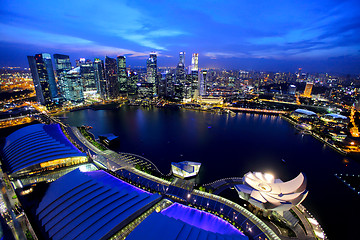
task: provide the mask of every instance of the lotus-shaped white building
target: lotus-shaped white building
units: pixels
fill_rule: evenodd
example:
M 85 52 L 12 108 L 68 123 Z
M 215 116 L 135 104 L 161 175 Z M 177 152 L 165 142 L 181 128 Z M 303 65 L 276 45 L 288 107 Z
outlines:
M 248 172 L 243 178 L 243 184 L 237 185 L 235 187 L 241 198 L 247 201 L 253 205 L 258 207 L 262 209 L 276 211 L 285 211 L 289 210 L 292 206 L 300 204 L 304 200 L 308 193 L 306 189 L 306 179 L 305 174 L 301 173 L 295 178 L 287 182 L 284 182 L 279 179 L 276 179 L 270 174 L 258 172 Z

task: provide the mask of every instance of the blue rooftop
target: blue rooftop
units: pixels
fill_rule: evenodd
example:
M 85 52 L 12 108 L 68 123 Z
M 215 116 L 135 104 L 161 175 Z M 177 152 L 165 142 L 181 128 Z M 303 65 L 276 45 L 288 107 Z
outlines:
M 105 239 L 109 238 L 132 221 L 148 208 L 161 199 L 160 195 L 148 193 L 130 185 L 103 171 L 99 171 L 84 173 L 78 170 L 74 170 L 51 183 L 39 205 L 36 211 L 37 217 L 41 223 L 41 226 L 51 239 Z
M 86 154 L 79 151 L 65 136 L 60 128 L 59 124 L 43 125 L 45 124 L 35 124 L 20 129 L 9 135 L 6 139 L 4 147 L 2 150 L 2 155 L 4 160 L 4 164 L 10 174 L 33 165 L 57 159 L 72 157 L 86 156 Z
M 139 225 L 126 239 L 132 240 L 149 239 L 147 240 L 158 239 L 170 240 L 181 239 L 188 240 L 217 239 L 227 240 L 234 239 L 248 239 L 248 237 L 243 234 L 230 224 L 222 219 L 209 213 L 175 203 L 160 213 L 154 212 Z

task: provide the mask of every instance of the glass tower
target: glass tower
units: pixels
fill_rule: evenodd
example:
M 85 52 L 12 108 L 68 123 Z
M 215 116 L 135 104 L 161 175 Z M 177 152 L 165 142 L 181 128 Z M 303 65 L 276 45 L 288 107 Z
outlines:
M 105 74 L 107 89 L 107 95 L 109 99 L 115 99 L 119 97 L 119 84 L 116 72 L 116 59 L 112 58 L 110 58 L 106 56 L 105 59 Z
M 126 69 L 126 57 L 124 56 L 118 56 L 117 59 L 117 73 L 119 85 L 119 89 L 120 93 L 123 93 L 128 92 L 127 74 Z

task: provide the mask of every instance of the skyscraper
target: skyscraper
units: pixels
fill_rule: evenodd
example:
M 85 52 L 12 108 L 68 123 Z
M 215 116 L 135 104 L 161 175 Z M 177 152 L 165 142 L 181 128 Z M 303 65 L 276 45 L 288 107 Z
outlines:
M 105 76 L 104 67 L 104 62 L 98 58 L 95 58 L 94 61 L 94 65 L 93 63 L 94 68 L 95 82 L 96 82 L 97 90 L 100 95 L 100 96 L 102 99 L 106 99 L 107 97 L 107 88 Z
M 147 61 L 147 82 L 150 83 L 155 83 L 157 74 L 157 57 L 156 53 L 152 52 L 151 54 L 150 52 L 150 56 Z
M 199 67 L 198 69 L 198 53 L 193 53 L 192 56 L 192 60 L 191 67 L 192 65 L 191 70 L 194 71 L 198 71 Z
M 77 67 L 67 72 L 63 75 L 64 86 L 64 98 L 68 101 L 70 101 L 74 103 L 79 103 L 84 101 L 84 98 L 82 81 L 80 73 L 80 67 Z
M 312 87 L 313 87 L 313 83 L 309 82 L 307 82 L 306 85 L 304 92 L 304 97 L 311 97 Z
M 65 92 L 67 88 L 66 84 L 67 84 L 64 78 L 65 74 L 72 69 L 72 68 L 69 56 L 67 55 L 58 54 L 54 54 L 55 66 L 56 71 L 58 80 L 58 86 L 60 94 L 64 99 L 65 97 Z
M 199 71 L 199 92 L 200 96 L 202 96 L 206 95 L 206 91 L 207 91 L 206 87 L 207 83 L 207 75 L 208 71 L 205 69 L 201 69 L 203 70 Z
M 181 61 L 184 67 L 185 65 L 185 52 L 183 51 L 179 53 L 180 63 Z
M 47 53 L 42 53 L 41 55 L 48 75 L 47 80 L 49 84 L 50 92 L 52 101 L 53 100 L 58 96 L 58 91 L 55 79 L 54 71 L 52 63 L 51 55 Z M 38 55 L 40 55 L 39 53 Z
M 59 77 L 59 74 L 65 71 L 66 72 L 70 71 L 72 67 L 71 64 L 70 59 L 68 55 L 56 54 L 54 54 L 55 65 L 56 71 Z
M 126 69 L 126 57 L 124 56 L 118 56 L 117 59 L 117 74 L 119 85 L 119 89 L 120 93 L 126 93 L 128 90 L 128 79 Z
M 50 86 L 48 78 L 48 71 L 46 70 L 46 66 L 43 60 L 42 54 L 36 54 L 34 58 L 34 56 L 27 56 L 35 88 L 37 102 L 48 107 L 51 107 L 51 97 Z
M 136 72 L 131 71 L 129 75 L 128 88 L 128 94 L 131 95 L 135 95 L 137 92 L 138 74 Z
M 97 90 L 96 80 L 94 67 L 93 64 L 94 63 L 88 62 L 80 65 L 80 71 L 83 87 L 84 94 L 87 96 L 91 95 L 96 94 Z
M 105 59 L 105 76 L 107 84 L 107 94 L 108 98 L 113 99 L 114 99 L 119 97 L 119 85 L 116 72 L 116 59 L 110 58 L 106 56 Z

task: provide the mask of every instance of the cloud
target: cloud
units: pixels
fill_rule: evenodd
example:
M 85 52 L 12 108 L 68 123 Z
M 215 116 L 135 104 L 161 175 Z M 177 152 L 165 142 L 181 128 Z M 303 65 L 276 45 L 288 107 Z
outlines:
M 84 39 L 82 38 L 64 35 L 49 33 L 36 30 L 19 28 L 3 24 L 0 24 L 0 34 L 2 37 L 1 41 L 6 42 L 15 43 L 30 44 L 40 46 L 44 48 L 52 48 L 57 49 L 62 48 L 68 51 L 81 52 L 90 52 L 103 55 L 128 55 L 131 57 L 147 56 L 149 52 L 139 52 L 127 49 L 110 46 L 103 45 L 90 40 Z

